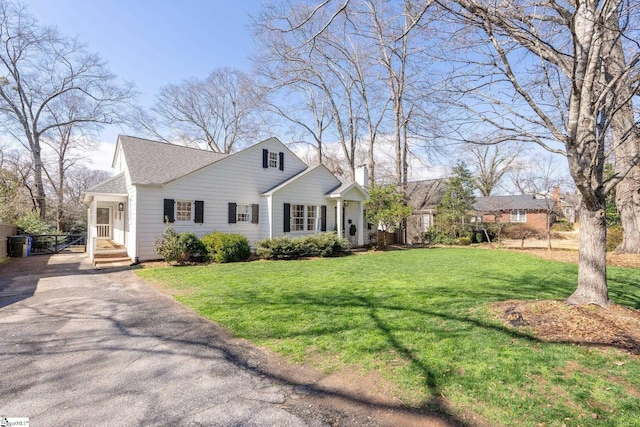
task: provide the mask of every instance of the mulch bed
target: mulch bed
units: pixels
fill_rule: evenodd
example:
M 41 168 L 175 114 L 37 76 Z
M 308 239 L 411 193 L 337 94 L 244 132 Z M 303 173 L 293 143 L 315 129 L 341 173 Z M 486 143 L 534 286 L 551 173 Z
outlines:
M 640 311 L 613 304 L 605 308 L 597 306 L 569 306 L 565 302 L 553 300 L 529 301 L 508 300 L 492 304 L 491 308 L 495 313 L 507 326 L 531 331 L 536 338 L 546 342 L 553 342 L 572 343 L 603 348 L 616 348 L 635 355 L 640 355 Z
M 511 300 L 495 303 L 491 306 L 506 325 L 531 331 L 538 339 L 548 342 L 563 342 L 605 348 L 610 347 L 617 348 L 634 355 L 640 355 L 640 311 L 613 304 L 605 308 L 597 306 L 569 306 L 563 301 L 548 300 L 536 301 L 523 301 Z M 578 263 L 578 251 L 567 250 L 528 249 L 519 251 L 528 253 L 537 257 L 561 262 Z M 612 266 L 640 268 L 640 254 L 617 254 L 609 253 L 607 257 L 607 264 Z

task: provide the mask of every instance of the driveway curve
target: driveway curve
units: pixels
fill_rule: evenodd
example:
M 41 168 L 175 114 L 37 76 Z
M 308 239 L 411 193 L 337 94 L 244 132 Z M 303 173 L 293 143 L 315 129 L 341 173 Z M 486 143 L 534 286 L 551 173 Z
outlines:
M 320 414 L 288 409 L 284 402 L 297 396 L 295 388 L 262 375 L 252 367 L 251 356 L 223 341 L 217 327 L 146 284 L 130 271 L 95 271 L 83 253 L 13 259 L 0 265 L 0 417 L 28 417 L 32 426 L 56 425 L 73 426 L 150 426 L 155 425 L 192 426 L 323 426 L 332 423 Z

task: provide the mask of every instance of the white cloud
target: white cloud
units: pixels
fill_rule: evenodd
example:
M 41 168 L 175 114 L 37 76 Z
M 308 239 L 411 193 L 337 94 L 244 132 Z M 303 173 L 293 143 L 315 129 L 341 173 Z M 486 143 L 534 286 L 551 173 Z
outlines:
M 115 146 L 115 142 L 96 142 L 91 148 L 87 150 L 84 156 L 83 162 L 88 168 L 98 170 L 103 170 L 111 172 L 113 171 L 111 166 L 114 154 Z

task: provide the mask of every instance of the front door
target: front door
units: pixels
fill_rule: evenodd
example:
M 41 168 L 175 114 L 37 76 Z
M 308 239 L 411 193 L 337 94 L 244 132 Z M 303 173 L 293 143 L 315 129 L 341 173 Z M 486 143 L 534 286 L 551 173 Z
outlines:
M 111 232 L 111 208 L 104 208 L 98 207 L 96 211 L 96 215 L 97 221 L 96 220 L 97 230 L 97 238 L 108 239 L 112 239 Z

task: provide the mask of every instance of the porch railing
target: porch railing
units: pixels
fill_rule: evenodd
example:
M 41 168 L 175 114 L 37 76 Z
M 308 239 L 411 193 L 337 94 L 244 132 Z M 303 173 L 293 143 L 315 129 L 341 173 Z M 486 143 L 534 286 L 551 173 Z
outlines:
M 110 236 L 110 225 L 108 224 L 98 224 L 97 227 L 97 237 L 100 238 L 109 238 Z

